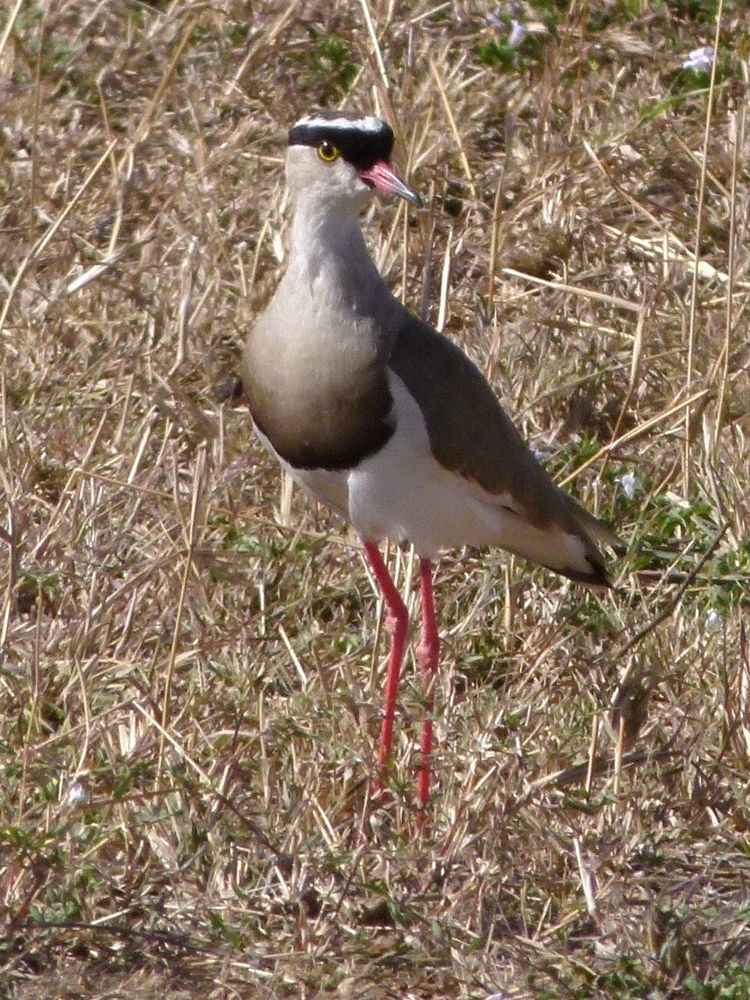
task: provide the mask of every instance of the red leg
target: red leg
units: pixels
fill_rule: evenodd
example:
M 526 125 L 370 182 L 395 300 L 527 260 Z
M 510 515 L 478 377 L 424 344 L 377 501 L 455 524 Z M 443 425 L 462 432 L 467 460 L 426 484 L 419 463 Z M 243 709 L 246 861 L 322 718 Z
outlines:
M 382 722 L 378 753 L 378 771 L 374 786 L 375 793 L 382 791 L 388 761 L 391 754 L 395 713 L 402 661 L 404 657 L 408 625 L 408 610 L 397 589 L 377 546 L 370 542 L 365 542 L 364 547 L 370 564 L 385 601 L 387 610 L 387 628 L 391 635 L 391 645 L 386 679 Z
M 418 802 L 423 813 L 429 801 L 429 790 L 432 762 L 434 685 L 439 656 L 439 641 L 434 602 L 432 579 L 432 566 L 429 559 L 420 559 L 420 570 L 422 611 L 422 629 L 421 640 L 417 650 L 417 658 L 421 671 L 425 695 L 427 716 L 423 724 L 420 767 L 418 775 Z

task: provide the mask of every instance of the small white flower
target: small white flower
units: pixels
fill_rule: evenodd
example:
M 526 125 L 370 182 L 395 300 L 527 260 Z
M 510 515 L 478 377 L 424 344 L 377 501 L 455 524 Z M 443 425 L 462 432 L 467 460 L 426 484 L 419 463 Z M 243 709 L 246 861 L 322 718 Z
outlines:
M 511 21 L 511 31 L 506 43 L 512 48 L 518 48 L 528 34 L 528 29 L 520 22 L 514 18 Z
M 705 626 L 708 631 L 712 632 L 716 631 L 721 627 L 722 621 L 722 617 L 719 611 L 715 609 L 710 609 L 705 616 Z
M 82 782 L 74 782 L 69 788 L 66 794 L 63 804 L 65 808 L 72 808 L 87 803 L 90 798 L 89 794 Z
M 633 499 L 635 495 L 637 483 L 635 473 L 631 471 L 623 474 L 617 478 L 627 499 Z
M 704 46 L 691 51 L 682 64 L 683 69 L 699 72 L 710 72 L 714 58 L 714 53 L 712 48 L 708 46 Z

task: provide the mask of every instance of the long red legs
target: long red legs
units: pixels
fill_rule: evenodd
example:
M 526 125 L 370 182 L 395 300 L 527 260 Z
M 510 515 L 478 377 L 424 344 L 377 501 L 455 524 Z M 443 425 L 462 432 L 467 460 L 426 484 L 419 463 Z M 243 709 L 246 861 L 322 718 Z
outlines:
M 394 721 L 401 669 L 406 643 L 408 627 L 408 613 L 407 608 L 398 591 L 377 546 L 370 542 L 365 542 L 364 546 L 367 557 L 386 604 L 387 612 L 387 628 L 392 637 L 386 677 L 383 713 L 378 752 L 378 770 L 373 789 L 376 794 L 382 791 L 385 776 L 392 747 Z
M 429 559 L 420 558 L 420 573 L 422 616 L 421 640 L 416 652 L 421 673 L 427 714 L 423 724 L 421 743 L 421 756 L 417 787 L 419 808 L 424 812 L 429 800 L 429 790 L 432 765 L 434 688 L 439 656 L 439 640 L 435 610 L 432 580 L 432 565 Z

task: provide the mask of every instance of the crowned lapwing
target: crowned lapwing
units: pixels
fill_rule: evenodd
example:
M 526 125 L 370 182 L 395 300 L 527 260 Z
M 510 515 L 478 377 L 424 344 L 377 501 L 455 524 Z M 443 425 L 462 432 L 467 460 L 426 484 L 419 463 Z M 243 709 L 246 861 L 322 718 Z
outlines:
M 466 545 L 499 547 L 584 584 L 607 586 L 607 572 L 596 543 L 619 546 L 615 534 L 552 482 L 505 413 L 485 378 L 458 346 L 410 313 L 389 291 L 367 250 L 359 218 L 376 192 L 395 195 L 419 207 L 422 199 L 394 172 L 390 162 L 395 135 L 386 123 L 374 117 L 319 111 L 301 118 L 289 132 L 285 170 L 294 205 L 288 266 L 271 301 L 248 335 L 241 376 L 257 433 L 298 484 L 349 520 L 360 537 L 384 600 L 391 639 L 375 788 L 381 790 L 391 751 L 397 692 L 407 638 L 408 613 L 377 546 L 383 539 L 412 543 L 420 559 L 422 633 L 416 654 L 425 682 L 428 714 L 423 727 L 418 783 L 420 809 L 428 803 L 432 750 L 431 689 L 438 662 L 439 640 L 433 597 L 432 562 L 441 550 Z

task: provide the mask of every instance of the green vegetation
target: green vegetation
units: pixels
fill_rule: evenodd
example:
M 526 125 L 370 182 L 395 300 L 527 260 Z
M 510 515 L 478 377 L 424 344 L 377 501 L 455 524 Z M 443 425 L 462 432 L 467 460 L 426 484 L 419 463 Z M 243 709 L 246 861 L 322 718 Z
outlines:
M 748 1000 L 750 993 L 749 711 L 746 606 L 750 579 L 746 213 L 748 174 L 745 80 L 750 12 L 741 0 L 724 2 L 715 79 L 682 65 L 692 51 L 714 44 L 716 0 L 629 0 L 503 4 L 369 3 L 377 50 L 359 4 L 33 3 L 0 13 L 0 565 L 0 997 L 15 1000 L 121 999 L 218 1000 L 482 1000 L 495 991 L 515 1000 Z M 433 215 L 384 204 L 369 216 L 368 237 L 389 282 L 436 317 L 445 251 L 451 247 L 445 330 L 476 358 L 551 473 L 620 532 L 628 552 L 612 560 L 614 590 L 593 593 L 493 551 L 447 553 L 436 574 L 444 643 L 436 700 L 436 799 L 425 833 L 417 835 L 413 787 L 425 698 L 412 660 L 407 663 L 387 803 L 374 810 L 367 798 L 380 715 L 384 628 L 358 543 L 339 521 L 287 487 L 253 435 L 245 407 L 218 404 L 214 387 L 235 371 L 242 337 L 278 280 L 286 232 L 282 162 L 286 130 L 300 114 L 320 105 L 398 115 L 398 163 L 433 204 Z M 416 588 L 417 566 L 406 549 L 387 553 L 401 586 Z

